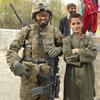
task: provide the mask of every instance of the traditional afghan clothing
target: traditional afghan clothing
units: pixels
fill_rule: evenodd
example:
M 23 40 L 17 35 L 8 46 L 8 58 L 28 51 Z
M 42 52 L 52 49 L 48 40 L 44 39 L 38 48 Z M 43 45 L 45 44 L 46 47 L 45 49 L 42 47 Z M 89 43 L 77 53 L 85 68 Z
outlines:
M 66 63 L 66 69 L 64 81 L 64 99 L 62 100 L 94 100 L 95 92 L 94 83 L 95 85 L 95 78 L 93 62 L 95 60 L 96 56 L 97 53 L 95 44 L 92 38 L 91 37 L 84 34 L 83 36 L 79 37 L 77 34 L 73 33 L 73 34 L 63 39 L 63 49 L 64 59 Z M 74 49 L 75 48 L 79 48 L 79 53 L 77 54 L 72 54 L 72 49 Z

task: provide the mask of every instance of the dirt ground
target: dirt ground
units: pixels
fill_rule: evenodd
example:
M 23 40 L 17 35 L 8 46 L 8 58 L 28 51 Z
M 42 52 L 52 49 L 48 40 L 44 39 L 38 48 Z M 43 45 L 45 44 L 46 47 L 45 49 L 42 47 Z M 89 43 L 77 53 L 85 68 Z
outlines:
M 11 71 L 10 70 L 6 62 L 6 57 L 5 59 L 6 51 L 2 50 L 0 52 L 0 100 L 20 100 L 19 95 L 20 77 L 19 79 L 19 77 L 15 77 Z M 96 98 L 100 98 L 100 53 L 98 53 L 96 61 L 94 62 L 95 66 L 96 84 Z M 65 64 L 61 56 L 59 64 L 60 70 L 61 85 L 60 88 L 61 88 L 60 91 L 60 98 L 58 99 L 55 100 L 64 100 L 62 99 L 63 97 L 63 80 L 65 68 Z

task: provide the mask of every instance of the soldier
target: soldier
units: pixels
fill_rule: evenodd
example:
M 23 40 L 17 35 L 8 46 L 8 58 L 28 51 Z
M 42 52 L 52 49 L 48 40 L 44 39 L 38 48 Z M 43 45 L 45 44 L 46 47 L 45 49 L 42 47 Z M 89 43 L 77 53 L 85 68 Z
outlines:
M 95 77 L 94 72 L 93 61 L 95 60 L 97 52 L 95 44 L 93 40 L 90 36 L 88 36 L 82 32 L 83 23 L 82 20 L 82 16 L 80 14 L 76 13 L 77 14 L 72 14 L 69 19 L 69 24 L 73 31 L 73 34 L 63 39 L 63 49 L 64 59 L 67 64 L 66 67 L 66 69 L 64 81 L 64 99 L 62 100 L 94 100 L 95 92 L 94 86 L 95 84 Z
M 32 24 L 21 29 L 21 30 L 16 38 L 11 44 L 7 53 L 6 58 L 11 70 L 17 76 L 21 77 L 20 95 L 21 99 L 22 100 L 47 100 L 48 96 L 48 94 L 43 94 L 35 96 L 32 96 L 31 91 L 32 88 L 38 87 L 42 85 L 46 85 L 45 79 L 45 78 L 41 80 L 42 79 L 38 80 L 40 74 L 41 75 L 45 77 L 49 74 L 50 70 L 52 70 L 54 69 L 51 62 L 51 59 L 53 59 L 59 55 L 61 54 L 62 48 L 62 38 L 61 34 L 58 29 L 49 24 L 49 23 L 51 20 L 52 16 L 52 12 L 46 8 L 43 4 L 44 3 L 39 3 L 36 7 L 32 13 L 32 19 L 34 20 L 34 24 Z M 22 57 L 19 56 L 18 53 L 21 48 L 24 48 Z

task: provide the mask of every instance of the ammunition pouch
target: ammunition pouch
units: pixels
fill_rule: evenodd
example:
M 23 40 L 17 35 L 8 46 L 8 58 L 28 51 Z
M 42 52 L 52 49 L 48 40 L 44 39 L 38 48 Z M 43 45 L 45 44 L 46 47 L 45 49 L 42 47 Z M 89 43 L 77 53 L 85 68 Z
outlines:
M 44 62 L 44 60 L 39 61 L 35 60 L 31 62 L 24 61 L 21 63 L 23 63 L 29 67 L 29 76 L 28 80 L 32 82 L 38 82 L 39 80 L 38 79 L 38 75 L 41 76 L 39 75 L 43 76 L 44 75 L 45 76 L 49 74 L 50 70 L 50 66 Z M 41 73 L 41 74 L 40 75 L 40 73 Z
M 35 82 L 37 82 L 37 76 L 39 72 L 39 68 L 40 68 L 38 64 L 34 64 L 31 62 L 30 62 L 25 61 L 21 62 L 28 66 L 29 70 L 29 75 L 28 80 L 34 83 Z
M 50 70 L 50 66 L 47 64 L 40 64 L 39 67 L 40 65 L 40 70 L 38 76 L 37 76 L 39 84 L 41 85 L 45 85 L 49 83 L 49 78 Z
M 49 75 L 44 75 L 44 74 L 40 72 L 37 76 L 39 85 L 42 86 L 49 84 Z

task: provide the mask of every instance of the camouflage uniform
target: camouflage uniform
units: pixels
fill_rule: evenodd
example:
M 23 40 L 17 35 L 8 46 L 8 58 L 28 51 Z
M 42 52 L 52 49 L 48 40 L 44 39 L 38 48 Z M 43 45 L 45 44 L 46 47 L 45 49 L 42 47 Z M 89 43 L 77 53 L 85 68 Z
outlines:
M 19 33 L 17 37 L 11 44 L 7 53 L 7 62 L 12 70 L 13 66 L 13 63 L 16 61 L 20 62 L 25 61 L 30 62 L 35 59 L 39 59 L 43 58 L 47 59 L 44 52 L 48 52 L 49 48 L 56 46 L 54 45 L 59 45 L 60 47 L 61 43 L 61 34 L 58 29 L 57 29 L 54 27 L 50 25 L 48 25 L 43 29 L 40 28 L 37 22 L 35 24 L 31 24 L 29 28 L 29 26 L 27 26 L 23 28 L 22 29 Z M 36 97 L 32 97 L 31 93 L 31 89 L 40 85 L 38 84 L 37 79 L 33 80 L 34 81 L 30 80 L 26 80 L 21 78 L 21 83 L 20 92 L 21 100 L 46 100 L 46 96 L 42 96 L 41 94 L 40 98 Z M 40 32 L 40 34 L 42 37 L 43 44 L 43 48 L 40 47 L 38 41 L 39 43 L 38 38 L 38 32 Z M 23 58 L 19 57 L 18 53 L 19 51 L 22 47 L 24 48 L 23 53 Z M 28 31 L 29 33 L 29 34 L 27 38 L 26 40 L 26 38 Z M 43 49 L 44 47 L 44 51 Z

